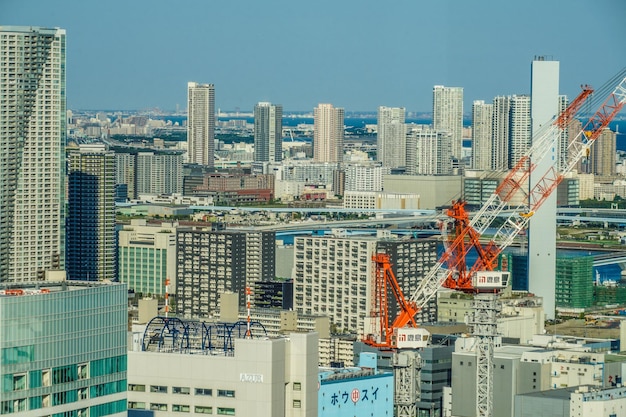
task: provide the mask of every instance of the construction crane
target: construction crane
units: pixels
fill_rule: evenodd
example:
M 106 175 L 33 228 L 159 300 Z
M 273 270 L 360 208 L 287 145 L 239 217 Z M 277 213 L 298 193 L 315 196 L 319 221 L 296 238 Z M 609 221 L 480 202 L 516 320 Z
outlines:
M 410 298 L 406 299 L 399 289 L 395 290 L 388 272 L 383 274 L 386 285 L 382 283 L 379 270 L 386 271 L 390 268 L 384 259 L 373 259 L 377 266 L 376 294 L 390 287 L 401 309 L 391 326 L 386 312 L 387 304 L 379 303 L 373 313 L 380 320 L 379 337 L 370 334 L 364 342 L 373 346 L 394 349 L 399 347 L 397 334 L 403 334 L 400 329 L 417 327 L 414 317 L 442 287 L 450 288 L 475 293 L 475 312 L 471 323 L 478 339 L 477 352 L 477 415 L 483 417 L 492 415 L 493 386 L 492 376 L 493 342 L 497 329 L 495 318 L 498 312 L 498 304 L 494 295 L 508 279 L 508 274 L 484 275 L 494 269 L 499 254 L 514 241 L 521 231 L 526 229 L 530 219 L 568 173 L 574 170 L 579 160 L 587 155 L 589 149 L 615 116 L 620 112 L 626 102 L 626 79 L 624 70 L 619 76 L 617 86 L 606 99 L 567 147 L 568 161 L 561 172 L 554 165 L 544 173 L 536 183 L 526 191 L 531 173 L 557 146 L 560 135 L 575 118 L 594 91 L 589 85 L 582 86 L 582 91 L 566 110 L 554 118 L 533 136 L 531 147 L 508 174 L 497 188 L 471 219 L 462 201 L 456 201 L 447 213 L 454 221 L 454 237 L 448 241 L 444 253 L 433 267 L 425 276 Z M 486 245 L 481 244 L 480 239 L 496 218 L 502 218 L 502 223 Z M 473 247 L 477 250 L 478 258 L 468 270 L 465 259 Z M 481 279 L 493 285 L 478 286 Z

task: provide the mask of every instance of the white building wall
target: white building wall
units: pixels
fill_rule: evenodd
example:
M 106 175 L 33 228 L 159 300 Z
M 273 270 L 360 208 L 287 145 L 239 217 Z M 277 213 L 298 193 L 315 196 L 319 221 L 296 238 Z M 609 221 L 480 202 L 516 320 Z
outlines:
M 174 406 L 186 406 L 189 413 L 199 414 L 196 407 L 203 407 L 204 413 L 210 408 L 210 414 L 228 414 L 233 408 L 236 416 L 281 417 L 318 417 L 317 402 L 317 333 L 291 334 L 289 338 L 271 339 L 235 339 L 234 356 L 176 353 L 128 351 L 128 399 L 130 408 L 152 410 L 155 417 L 173 415 Z M 294 407 L 294 400 L 300 400 L 299 408 Z
M 543 203 L 530 220 L 528 237 L 529 281 L 529 291 L 543 297 L 546 318 L 551 319 L 555 318 L 556 242 L 556 208 L 557 194 L 555 190 Z M 532 62 L 531 87 L 531 102 L 532 128 L 533 134 L 538 131 L 558 114 L 560 106 L 559 95 L 559 61 L 547 61 L 541 58 Z M 530 185 L 531 189 L 537 184 L 548 170 L 554 167 L 558 168 L 558 145 L 541 161 L 531 161 L 537 165 L 530 175 Z

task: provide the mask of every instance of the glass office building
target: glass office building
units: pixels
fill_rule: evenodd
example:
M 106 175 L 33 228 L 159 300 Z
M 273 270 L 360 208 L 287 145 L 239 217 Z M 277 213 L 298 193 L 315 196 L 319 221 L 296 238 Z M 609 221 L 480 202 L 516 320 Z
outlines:
M 78 416 L 90 417 L 126 415 L 127 327 L 127 287 L 123 284 L 77 284 L 68 281 L 56 284 L 51 283 L 39 288 L 18 287 L 0 290 L 0 405 L 2 414 L 10 414 L 69 417 Z

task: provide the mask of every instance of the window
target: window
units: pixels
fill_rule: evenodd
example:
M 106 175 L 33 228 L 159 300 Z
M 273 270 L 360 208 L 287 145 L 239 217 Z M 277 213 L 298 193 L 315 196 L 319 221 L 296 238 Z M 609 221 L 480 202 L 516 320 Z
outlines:
M 217 410 L 217 414 L 220 415 L 235 415 L 235 409 L 233 408 L 218 407 Z
M 128 386 L 128 390 L 131 391 L 136 391 L 145 392 L 145 385 L 135 384 L 129 384 Z
M 150 406 L 150 410 L 157 411 L 167 411 L 167 408 L 168 410 L 167 404 L 157 403 L 151 403 Z
M 293 400 L 293 408 L 301 408 L 301 400 Z
M 194 411 L 195 413 L 204 414 L 212 414 L 212 407 L 200 406 L 195 406 Z
M 293 390 L 296 391 L 301 391 L 301 383 L 299 382 L 294 382 L 293 385 Z
M 212 389 L 202 388 L 196 388 L 195 391 L 195 395 L 201 395 L 208 396 L 212 396 Z
M 139 402 L 129 401 L 128 404 L 128 408 L 131 409 L 145 409 L 145 402 Z
M 167 386 L 157 386 L 151 385 L 150 388 L 150 392 L 157 393 L 167 393 L 168 391 Z
M 78 364 L 78 379 L 84 379 L 88 378 L 88 363 Z
M 23 374 L 14 374 L 13 377 L 13 390 L 15 391 L 22 390 L 26 389 L 26 375 L 25 373 Z
M 183 405 L 173 404 L 172 407 L 172 411 L 175 412 L 187 412 L 187 414 L 190 410 L 190 406 L 188 405 Z
M 190 393 L 190 388 L 188 387 L 173 387 L 173 391 L 172 389 L 173 394 L 180 394 L 189 395 Z
M 218 397 L 227 397 L 234 398 L 235 396 L 235 391 L 233 390 L 218 390 Z

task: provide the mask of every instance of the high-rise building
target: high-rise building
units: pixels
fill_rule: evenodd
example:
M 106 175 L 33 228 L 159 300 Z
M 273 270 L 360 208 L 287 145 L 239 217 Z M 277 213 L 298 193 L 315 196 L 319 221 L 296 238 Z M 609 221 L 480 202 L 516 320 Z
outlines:
M 529 263 L 529 291 L 542 297 L 546 318 L 551 319 L 555 318 L 556 240 L 556 213 L 557 193 L 553 192 L 545 200 L 532 217 L 529 223 L 528 243 Z M 531 98 L 532 134 L 536 135 L 538 131 L 552 121 L 562 107 L 562 101 L 559 97 L 559 62 L 548 60 L 542 56 L 534 59 L 531 65 Z M 557 143 L 543 159 L 530 162 L 536 165 L 529 178 L 530 188 L 534 188 L 548 171 L 559 168 L 558 143 L 562 143 L 563 137 L 555 138 Z
M 137 199 L 136 188 L 136 155 L 129 153 L 115 153 L 116 185 L 126 185 L 126 199 Z
M 106 151 L 104 145 L 81 145 L 78 149 L 70 150 L 68 154 L 68 201 L 66 268 L 69 279 L 92 281 L 116 280 L 116 262 L 115 205 L 115 156 L 113 152 Z
M 344 124 L 344 108 L 334 108 L 332 104 L 320 104 L 314 110 L 314 137 L 313 141 L 314 151 L 313 159 L 317 162 L 342 162 L 343 158 Z
M 492 141 L 493 104 L 487 104 L 482 100 L 473 101 L 472 112 L 472 169 L 479 170 L 491 170 L 492 156 L 493 149 Z
M 187 128 L 188 162 L 208 166 L 214 166 L 215 138 L 215 92 L 213 84 L 201 84 L 194 82 L 188 82 L 188 111 Z
M 0 405 L 3 415 L 38 416 L 127 416 L 127 326 L 128 321 L 127 306 L 128 300 L 127 287 L 122 284 L 79 283 L 67 281 L 60 283 L 48 283 L 30 287 L 16 287 L 4 291 L 0 298 L 0 346 L 2 353 L 0 364 L 0 375 L 2 382 Z
M 607 128 L 605 128 L 590 149 L 589 161 L 590 163 L 590 173 L 600 176 L 612 176 L 616 175 L 616 133 Z
M 510 107 L 511 98 L 508 96 L 498 96 L 493 99 L 492 139 L 492 151 L 491 170 L 500 171 L 508 171 L 509 165 L 509 161 Z
M 216 231 L 204 229 L 199 230 L 192 228 L 179 228 L 177 232 L 177 290 L 177 312 L 183 317 L 206 318 L 219 311 L 220 294 L 229 291 L 238 293 L 240 306 L 244 305 L 246 297 L 246 286 L 253 287 L 255 281 L 267 281 L 275 278 L 275 266 L 274 262 L 275 244 L 274 232 L 266 232 Z
M 278 162 L 282 161 L 282 105 L 274 105 L 268 102 L 259 102 L 254 109 L 254 160 L 258 162 Z
M 447 87 L 440 85 L 436 85 L 433 89 L 433 128 L 438 131 L 447 131 L 451 134 L 452 142 L 451 152 L 453 157 L 460 159 L 462 155 L 463 113 L 463 87 Z
M 405 120 L 406 110 L 402 107 L 390 107 L 380 106 L 378 110 L 377 129 L 377 159 L 385 167 L 393 168 L 404 167 L 406 164 L 406 127 Z
M 532 134 L 531 111 L 531 97 L 527 95 L 513 95 L 510 99 L 510 114 L 509 129 L 509 167 L 512 168 L 527 152 L 530 147 Z
M 593 256 L 570 256 L 559 256 L 556 260 L 555 297 L 555 303 L 557 307 L 584 309 L 591 307 L 593 303 L 594 282 L 593 277 Z
M 406 173 L 410 175 L 447 175 L 452 174 L 453 170 L 452 161 L 452 146 L 453 138 L 450 132 L 443 130 L 436 130 L 423 126 L 417 128 L 413 128 L 407 133 L 406 162 Z
M 19 281 L 44 280 L 46 271 L 64 269 L 65 254 L 64 227 L 66 119 L 66 75 L 65 71 L 66 51 L 66 34 L 64 29 L 53 29 L 33 27 L 0 26 L 0 95 L 0 217 L 0 281 Z
M 136 183 L 135 187 L 137 195 L 144 194 L 163 194 L 182 193 L 183 189 L 183 160 L 182 155 L 175 153 L 165 153 L 141 152 L 137 154 L 136 163 Z

